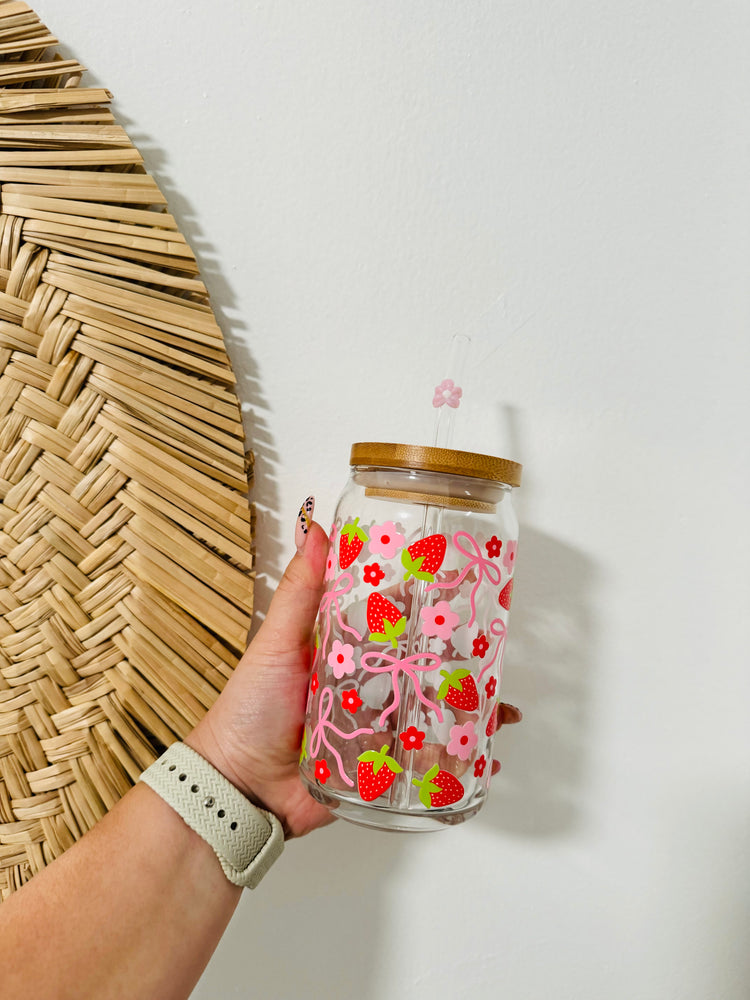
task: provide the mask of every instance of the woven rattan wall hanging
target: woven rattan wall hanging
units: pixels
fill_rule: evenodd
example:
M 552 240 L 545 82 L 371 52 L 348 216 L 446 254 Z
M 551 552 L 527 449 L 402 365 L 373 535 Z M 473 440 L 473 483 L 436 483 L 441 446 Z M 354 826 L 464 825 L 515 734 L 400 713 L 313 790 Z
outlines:
M 126 791 L 164 745 L 184 736 L 215 699 L 244 648 L 252 610 L 251 525 L 241 417 L 230 364 L 195 259 L 141 157 L 108 109 L 109 93 L 80 86 L 82 66 L 55 53 L 56 40 L 23 1 L 0 0 L 0 894 L 5 897 L 79 838 Z

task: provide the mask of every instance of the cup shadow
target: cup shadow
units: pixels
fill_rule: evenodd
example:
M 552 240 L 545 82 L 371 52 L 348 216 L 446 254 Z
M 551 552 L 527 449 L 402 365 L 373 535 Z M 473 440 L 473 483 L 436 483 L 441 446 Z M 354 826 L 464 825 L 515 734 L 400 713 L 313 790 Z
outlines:
M 493 753 L 504 764 L 478 820 L 497 830 L 539 837 L 553 836 L 568 832 L 581 823 L 582 791 L 586 778 L 591 715 L 589 694 L 597 649 L 597 629 L 591 603 L 596 577 L 596 566 L 583 553 L 526 524 L 522 527 L 501 698 L 518 706 L 525 715 L 522 724 L 498 731 Z

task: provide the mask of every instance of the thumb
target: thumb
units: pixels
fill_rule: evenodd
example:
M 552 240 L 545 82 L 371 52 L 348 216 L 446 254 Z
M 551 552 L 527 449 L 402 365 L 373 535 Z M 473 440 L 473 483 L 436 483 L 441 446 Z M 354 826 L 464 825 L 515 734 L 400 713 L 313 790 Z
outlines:
M 265 619 L 254 641 L 255 653 L 272 653 L 278 656 L 291 651 L 309 647 L 318 608 L 324 588 L 324 577 L 328 547 L 328 536 L 318 523 L 310 521 L 304 543 L 289 563 L 274 595 Z

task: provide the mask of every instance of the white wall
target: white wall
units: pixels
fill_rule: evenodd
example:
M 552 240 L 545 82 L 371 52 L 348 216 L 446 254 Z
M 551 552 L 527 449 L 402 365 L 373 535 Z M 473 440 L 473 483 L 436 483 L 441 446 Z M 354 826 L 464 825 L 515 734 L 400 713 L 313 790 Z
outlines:
M 471 329 L 478 336 L 464 381 L 466 402 L 455 444 L 521 459 L 527 474 L 518 501 L 522 532 L 504 696 L 524 709 L 525 722 L 498 739 L 504 766 L 486 811 L 465 827 L 423 838 L 367 832 L 342 824 L 289 846 L 281 863 L 255 894 L 247 894 L 195 997 L 508 998 L 526 1000 L 737 1000 L 747 997 L 748 665 L 745 646 L 748 588 L 748 348 L 750 8 L 743 0 L 501 0 L 355 0 L 67 1 L 38 0 L 36 10 L 116 98 L 116 112 L 146 156 L 198 256 L 232 351 L 257 462 L 259 609 L 291 551 L 296 508 L 313 491 L 324 525 L 333 512 L 353 439 L 430 439 L 430 397 L 454 332 Z

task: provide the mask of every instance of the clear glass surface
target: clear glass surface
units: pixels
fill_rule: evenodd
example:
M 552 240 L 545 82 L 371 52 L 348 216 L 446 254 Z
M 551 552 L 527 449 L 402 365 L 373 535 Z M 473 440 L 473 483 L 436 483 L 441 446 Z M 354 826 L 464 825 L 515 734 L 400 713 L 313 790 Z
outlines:
M 384 829 L 408 831 L 431 830 L 458 823 L 476 814 L 486 799 L 491 774 L 494 727 L 500 686 L 518 534 L 510 487 L 468 477 L 403 470 L 355 468 L 336 508 L 326 571 L 327 585 L 316 624 L 316 644 L 301 761 L 301 774 L 312 795 L 349 821 Z

